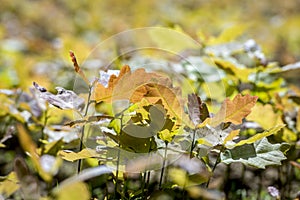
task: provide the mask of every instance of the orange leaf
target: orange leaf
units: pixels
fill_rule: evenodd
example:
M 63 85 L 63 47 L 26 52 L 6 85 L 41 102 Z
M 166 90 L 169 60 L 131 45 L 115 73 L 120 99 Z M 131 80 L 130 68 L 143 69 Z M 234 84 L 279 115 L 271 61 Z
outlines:
M 113 75 L 110 77 L 109 82 L 107 88 L 99 83 L 96 84 L 94 95 L 96 101 L 109 101 L 122 100 L 126 99 L 133 103 L 139 102 L 143 99 L 146 99 L 149 103 L 153 104 L 157 103 L 161 103 L 167 111 L 167 114 L 171 116 L 171 117 L 175 117 L 179 120 L 183 118 L 184 114 L 183 105 L 184 105 L 181 97 L 181 92 L 180 88 L 173 87 L 172 82 L 169 78 L 160 74 L 152 72 L 146 72 L 145 69 L 141 68 L 131 72 L 129 67 L 126 66 L 121 69 L 120 75 L 117 77 Z
M 106 87 L 102 85 L 102 84 L 98 82 L 95 84 L 94 95 L 94 99 L 98 102 L 104 101 L 105 102 L 109 102 L 112 100 L 113 92 L 115 87 L 118 83 L 119 81 L 125 74 L 130 73 L 130 67 L 127 65 L 126 65 L 121 68 L 118 78 L 116 75 L 111 75 L 108 82 L 108 86 Z
M 252 108 L 255 104 L 258 98 L 258 97 L 247 94 L 247 95 L 243 96 L 239 93 L 231 102 L 231 100 L 227 98 L 222 104 L 220 111 L 214 116 L 212 120 L 211 125 L 216 126 L 220 124 L 222 122 L 231 122 L 234 124 L 241 124 L 243 118 L 250 114 Z

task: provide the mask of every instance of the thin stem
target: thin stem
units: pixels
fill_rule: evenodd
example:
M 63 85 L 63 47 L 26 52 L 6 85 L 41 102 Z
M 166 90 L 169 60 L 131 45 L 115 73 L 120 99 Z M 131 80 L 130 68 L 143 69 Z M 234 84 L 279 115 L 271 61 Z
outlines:
M 190 158 L 192 158 L 193 154 L 193 150 L 195 146 L 195 143 L 194 145 L 195 141 L 196 129 L 194 129 L 193 132 L 193 137 L 191 147 L 190 154 Z
M 45 144 L 44 146 L 43 141 L 45 138 L 45 133 L 44 131 L 47 124 L 48 118 L 49 118 L 48 115 L 48 109 L 46 109 L 44 113 L 45 117 L 44 116 L 44 121 L 41 131 L 41 140 L 42 140 L 40 144 L 42 147 L 42 153 L 43 155 L 45 148 L 44 149 Z
M 216 167 L 220 162 L 220 158 L 222 151 L 223 153 L 224 147 L 222 147 L 220 151 L 216 160 L 212 169 L 212 173 L 213 172 L 215 171 Z M 210 178 L 209 177 L 207 184 L 206 183 L 206 188 L 208 188 L 210 182 Z
M 163 163 L 160 177 L 159 185 L 159 189 L 163 189 L 161 187 L 164 173 L 166 160 L 167 152 L 168 143 L 166 143 L 166 146 L 163 159 Z
M 88 98 L 87 103 L 88 101 L 84 115 L 84 117 L 86 117 L 89 109 L 90 104 L 94 102 L 89 99 L 91 99 L 92 87 L 93 86 L 89 86 L 89 91 Z M 79 152 L 82 151 L 83 147 L 83 143 L 84 135 L 85 125 L 83 125 L 81 132 L 80 144 L 79 148 Z M 82 161 L 82 159 L 80 159 L 79 158 L 78 163 L 77 173 L 80 173 L 81 169 Z
M 120 157 L 120 151 L 121 145 L 119 141 L 118 142 L 118 150 L 117 159 L 116 174 L 116 180 L 114 194 L 114 198 L 116 198 L 117 189 L 118 185 L 118 177 L 119 173 Z M 121 130 L 119 134 L 123 133 L 122 132 L 123 126 L 123 113 L 122 113 L 121 117 L 120 121 L 121 119 L 120 126 L 121 127 L 120 130 Z

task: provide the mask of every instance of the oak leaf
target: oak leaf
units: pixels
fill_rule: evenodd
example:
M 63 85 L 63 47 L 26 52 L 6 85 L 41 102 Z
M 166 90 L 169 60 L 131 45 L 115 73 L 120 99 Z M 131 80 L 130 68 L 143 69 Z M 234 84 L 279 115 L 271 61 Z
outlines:
M 217 126 L 222 122 L 230 122 L 237 125 L 242 123 L 242 119 L 249 115 L 253 106 L 254 106 L 258 98 L 258 97 L 247 94 L 247 95 L 243 96 L 239 93 L 232 101 L 228 98 L 223 102 L 221 107 L 219 111 L 213 118 L 211 122 L 212 127 L 213 126 Z
M 104 84 L 101 82 L 100 81 L 95 84 L 94 89 L 94 99 L 98 102 L 104 101 L 105 102 L 110 102 L 112 97 L 114 88 L 118 83 L 121 78 L 127 73 L 130 72 L 130 67 L 127 65 L 126 65 L 122 67 L 120 71 L 119 76 L 117 76 L 114 74 L 112 74 L 109 78 L 108 83 Z

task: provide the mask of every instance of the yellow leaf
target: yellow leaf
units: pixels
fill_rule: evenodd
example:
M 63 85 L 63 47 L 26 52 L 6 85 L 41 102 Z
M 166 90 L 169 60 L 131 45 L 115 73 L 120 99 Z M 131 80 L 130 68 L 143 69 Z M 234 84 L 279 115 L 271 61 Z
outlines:
M 196 129 L 197 127 L 197 129 L 202 128 L 211 123 L 211 119 L 213 118 L 206 118 L 201 124 L 197 125 Z
M 245 144 L 251 144 L 265 137 L 267 137 L 271 135 L 276 133 L 284 127 L 285 127 L 285 124 L 280 124 L 282 125 L 278 125 L 270 129 L 263 132 L 264 133 L 259 133 L 245 140 L 242 140 L 235 145 L 236 146 L 241 146 Z
M 37 148 L 36 145 L 27 132 L 23 125 L 19 124 L 17 124 L 18 135 L 19 141 L 24 151 L 28 152 L 33 163 L 39 174 L 45 181 L 50 182 L 52 181 L 52 176 L 48 173 L 44 171 L 40 163 L 40 158 L 37 152 Z
M 297 141 L 297 134 L 289 129 L 287 128 L 285 128 L 283 132 L 283 134 L 282 139 L 287 142 L 293 142 Z
M 20 187 L 19 182 L 18 180 L 15 172 L 11 172 L 5 179 L 4 181 L 0 182 L 0 194 L 4 196 L 2 197 L 8 197 L 18 190 Z
M 266 105 L 256 104 L 252 109 L 251 113 L 246 117 L 247 120 L 256 122 L 257 123 L 264 129 L 266 130 L 271 128 L 273 127 L 280 122 L 280 115 L 275 113 L 271 105 L 269 104 Z
M 165 129 L 159 132 L 158 133 L 160 139 L 164 141 L 169 143 L 172 142 L 173 136 L 174 138 L 175 133 L 167 129 Z
M 56 194 L 56 199 L 59 200 L 89 200 L 90 198 L 90 193 L 88 188 L 86 184 L 82 182 L 76 182 L 72 184 L 67 184 L 60 188 L 58 192 Z
M 58 155 L 62 157 L 65 160 L 73 162 L 77 160 L 82 159 L 94 157 L 98 157 L 99 156 L 96 152 L 95 150 L 89 149 L 83 149 L 83 150 L 77 153 L 75 152 L 67 151 L 69 152 L 63 151 L 62 150 L 58 152 Z
M 232 101 L 228 98 L 223 102 L 221 107 L 219 111 L 212 119 L 211 124 L 212 126 L 216 126 L 220 124 L 222 122 L 231 122 L 234 124 L 241 124 L 243 118 L 250 114 L 252 108 L 255 104 L 258 98 L 259 97 L 253 96 L 251 96 L 248 94 L 244 96 L 238 93 Z
M 229 74 L 233 75 L 237 78 L 243 82 L 247 83 L 248 81 L 249 83 L 248 78 L 250 74 L 256 71 L 256 69 L 247 68 L 243 68 L 236 66 L 232 63 L 228 61 L 221 59 L 217 58 L 213 58 L 214 63 L 220 68 L 227 72 Z
M 232 141 L 235 137 L 239 135 L 240 129 L 236 129 L 238 130 L 234 130 L 229 133 L 229 134 L 225 139 L 223 143 L 224 144 L 225 144 L 229 141 Z

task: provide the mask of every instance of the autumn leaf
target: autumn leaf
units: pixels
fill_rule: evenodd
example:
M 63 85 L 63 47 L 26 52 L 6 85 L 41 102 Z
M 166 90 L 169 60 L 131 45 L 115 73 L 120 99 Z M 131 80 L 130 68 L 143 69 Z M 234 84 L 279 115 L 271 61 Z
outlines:
M 153 104 L 157 103 L 161 101 L 162 104 L 167 111 L 167 114 L 171 116 L 171 117 L 175 117 L 179 121 L 177 122 L 183 121 L 187 122 L 187 119 L 184 119 L 185 115 L 184 114 L 181 97 L 181 90 L 178 89 L 180 88 L 169 87 L 159 84 L 149 84 L 145 85 L 147 92 L 144 96 L 140 98 L 145 98 L 149 103 Z M 139 100 L 135 97 L 135 101 Z
M 121 70 L 119 76 L 111 75 L 107 88 L 103 84 L 97 83 L 95 87 L 94 93 L 94 97 L 97 102 L 104 101 L 108 102 L 127 99 L 132 103 L 136 103 L 142 101 L 144 98 L 148 103 L 153 104 L 161 103 L 167 111 L 167 114 L 171 116 L 171 117 L 175 117 L 179 120 L 183 118 L 183 101 L 181 97 L 181 90 L 177 87 L 173 87 L 172 82 L 169 78 L 160 74 L 152 72 L 147 72 L 142 68 L 135 70 L 134 72 L 130 71 L 129 66 L 124 66 Z M 185 119 L 186 122 L 190 120 Z
M 250 94 L 243 96 L 239 93 L 231 102 L 231 100 L 227 98 L 222 104 L 221 108 L 217 114 L 212 118 L 211 124 L 212 126 L 216 126 L 223 122 L 230 122 L 237 125 L 242 123 L 242 119 L 249 115 L 253 106 L 254 106 L 258 98 L 259 97 L 253 96 L 248 95 Z
M 118 83 L 119 81 L 125 74 L 130 73 L 130 67 L 127 65 L 126 65 L 122 67 L 119 73 L 119 77 L 114 74 L 110 75 L 108 82 L 108 83 L 103 84 L 103 81 L 100 81 L 95 84 L 94 93 L 94 99 L 98 102 L 104 101 L 105 102 L 111 102 L 114 88 Z

